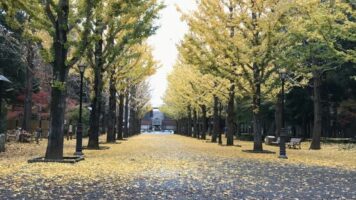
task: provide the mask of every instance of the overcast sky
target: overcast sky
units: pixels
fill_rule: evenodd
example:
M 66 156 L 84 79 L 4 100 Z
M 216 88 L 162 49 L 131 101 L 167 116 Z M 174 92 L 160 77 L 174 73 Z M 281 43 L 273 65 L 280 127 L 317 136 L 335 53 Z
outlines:
M 160 12 L 161 17 L 158 23 L 160 26 L 160 28 L 155 35 L 149 38 L 149 43 L 154 49 L 153 53 L 156 60 L 157 60 L 161 63 L 161 67 L 154 76 L 150 77 L 151 93 L 152 97 L 151 102 L 153 107 L 157 107 L 162 105 L 162 98 L 167 88 L 167 75 L 169 74 L 173 67 L 177 58 L 177 54 L 178 54 L 176 46 L 183 37 L 186 32 L 187 32 L 188 28 L 186 24 L 179 19 L 181 15 L 176 9 L 176 4 L 180 8 L 185 12 L 193 10 L 195 6 L 194 0 L 162 0 L 166 6 L 166 8 Z

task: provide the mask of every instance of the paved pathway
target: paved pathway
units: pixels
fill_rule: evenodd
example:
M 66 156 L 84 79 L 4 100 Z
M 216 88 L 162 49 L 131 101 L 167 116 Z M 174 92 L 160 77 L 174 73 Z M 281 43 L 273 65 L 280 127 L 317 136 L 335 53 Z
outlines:
M 177 140 L 180 136 L 157 135 L 153 136 L 139 136 L 117 145 L 138 145 L 136 149 L 124 158 L 134 164 L 149 165 L 152 160 L 169 160 L 184 166 L 165 168 L 163 161 L 161 170 L 152 164 L 152 171 L 149 167 L 141 172 L 133 172 L 129 181 L 125 178 L 104 176 L 94 181 L 84 182 L 74 179 L 68 184 L 64 185 L 48 184 L 48 180 L 39 178 L 36 185 L 26 185 L 26 180 L 20 193 L 15 193 L 12 189 L 1 186 L 2 183 L 10 183 L 13 177 L 0 177 L 0 195 L 0 199 L 44 199 L 48 198 L 57 199 L 175 199 L 303 199 L 356 199 L 356 171 L 350 171 L 321 167 L 309 167 L 302 165 L 275 164 L 258 162 L 254 160 L 225 158 L 216 156 L 190 149 L 183 141 L 195 139 L 186 138 Z M 113 147 L 105 152 L 108 156 L 116 151 Z M 139 159 L 142 154 L 150 159 Z M 147 148 L 147 152 L 143 149 Z

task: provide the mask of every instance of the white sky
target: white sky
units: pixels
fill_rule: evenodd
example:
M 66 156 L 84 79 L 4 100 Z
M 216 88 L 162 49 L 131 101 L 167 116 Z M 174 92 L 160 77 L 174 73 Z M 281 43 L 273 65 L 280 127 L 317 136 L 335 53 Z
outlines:
M 148 42 L 154 49 L 153 54 L 156 60 L 160 62 L 161 66 L 158 70 L 156 74 L 150 78 L 151 92 L 152 97 L 151 102 L 153 107 L 157 107 L 163 104 L 162 98 L 167 88 L 167 76 L 171 71 L 176 60 L 178 54 L 176 46 L 183 37 L 186 32 L 187 32 L 188 28 L 186 24 L 180 20 L 181 14 L 176 10 L 176 5 L 185 12 L 193 10 L 195 7 L 195 0 L 162 0 L 166 6 L 160 13 L 161 18 L 159 19 L 158 23 L 160 26 L 155 35 L 150 38 Z

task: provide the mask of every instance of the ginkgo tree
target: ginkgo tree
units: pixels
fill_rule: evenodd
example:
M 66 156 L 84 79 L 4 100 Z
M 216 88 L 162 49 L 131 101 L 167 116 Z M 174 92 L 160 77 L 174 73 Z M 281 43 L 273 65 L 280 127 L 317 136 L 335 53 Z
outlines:
M 64 117 L 66 98 L 66 80 L 68 75 L 69 69 L 76 65 L 78 61 L 85 62 L 93 68 L 94 96 L 92 104 L 91 123 L 89 143 L 88 148 L 98 148 L 98 128 L 101 99 L 101 94 L 103 86 L 102 76 L 108 74 L 107 70 L 117 63 L 117 56 L 129 45 L 138 44 L 154 32 L 156 28 L 152 23 L 157 17 L 158 11 L 162 8 L 161 4 L 154 0 L 146 1 L 142 0 L 128 1 L 113 1 L 107 0 L 103 1 L 89 0 L 52 0 L 38 1 L 34 0 L 24 1 L 14 1 L 6 0 L 1 2 L 1 7 L 6 14 L 6 18 L 12 26 L 20 26 L 20 22 L 15 17 L 19 12 L 27 19 L 23 35 L 34 41 L 41 43 L 41 48 L 42 57 L 52 64 L 53 68 L 53 79 L 51 82 L 52 89 L 51 100 L 51 118 L 49 140 L 46 155 L 47 159 L 63 159 L 63 145 Z
M 13 26 L 21 25 L 15 16 L 21 12 L 28 20 L 23 35 L 30 35 L 32 39 L 42 43 L 42 55 L 52 66 L 53 71 L 51 87 L 52 87 L 51 96 L 51 117 L 49 139 L 46 154 L 47 159 L 63 159 L 63 144 L 64 122 L 66 95 L 66 80 L 68 75 L 69 69 L 75 65 L 79 61 L 89 42 L 88 38 L 90 30 L 90 20 L 92 16 L 92 10 L 95 8 L 97 1 L 91 0 L 43 0 L 45 1 L 29 0 L 24 1 L 18 0 L 5 0 L 0 3 L 6 13 L 6 17 Z
M 250 99 L 253 119 L 254 143 L 253 151 L 262 151 L 261 110 L 261 102 L 268 100 L 278 101 L 271 94 L 278 94 L 280 81 L 278 74 L 281 69 L 286 68 L 292 85 L 308 85 L 308 80 L 312 76 L 314 92 L 314 131 L 311 149 L 320 149 L 321 121 L 321 104 L 320 96 L 321 76 L 326 72 L 334 69 L 346 62 L 355 62 L 355 51 L 348 45 L 354 41 L 354 5 L 347 1 L 310 1 L 300 0 L 290 1 L 270 0 L 266 1 L 210 0 L 200 0 L 196 11 L 192 13 L 184 13 L 183 18 L 188 24 L 190 31 L 181 43 L 180 55 L 185 57 L 187 63 L 199 66 L 199 71 L 230 80 L 229 100 L 227 110 L 227 145 L 233 145 L 233 134 L 232 125 L 234 118 L 234 103 L 236 92 L 234 88 L 238 88 L 239 94 Z
M 124 115 L 124 108 L 125 96 L 132 95 L 131 109 L 134 111 L 131 113 L 137 112 L 137 115 L 133 116 L 137 120 L 139 118 L 141 111 L 140 109 L 144 109 L 146 105 L 146 97 L 141 99 L 134 96 L 142 93 L 130 91 L 134 87 L 141 87 L 149 76 L 155 73 L 155 72 L 158 67 L 158 63 L 154 60 L 151 47 L 149 47 L 145 41 L 140 44 L 136 44 L 127 49 L 120 54 L 120 58 L 117 63 L 117 66 L 121 66 L 115 68 L 115 72 L 112 81 L 110 78 L 110 88 L 115 91 L 119 93 L 119 110 L 117 122 L 117 139 L 123 139 L 123 130 L 122 130 Z M 113 108 L 111 112 L 113 118 L 115 118 L 116 113 Z M 111 96 L 111 101 L 116 101 L 116 93 L 115 96 Z M 112 139 L 115 133 L 108 133 L 108 135 L 113 134 L 110 136 Z M 130 100 L 126 97 L 126 101 Z M 136 89 L 137 92 L 141 90 Z M 116 102 L 110 102 L 113 104 Z
M 209 73 L 222 78 L 230 80 L 229 98 L 227 112 L 227 145 L 233 145 L 233 134 L 234 128 L 233 129 L 234 114 L 235 116 L 234 109 L 236 71 L 236 65 L 226 54 L 223 49 L 233 47 L 233 45 L 226 42 L 235 36 L 234 30 L 230 27 L 224 25 L 221 20 L 211 14 L 216 13 L 214 6 L 222 6 L 220 12 L 220 16 L 223 14 L 227 14 L 225 11 L 226 5 L 220 5 L 218 1 L 199 1 L 198 10 L 191 15 L 183 15 L 183 19 L 187 21 L 190 27 L 191 33 L 187 38 L 183 44 L 185 53 L 191 52 L 195 53 L 194 59 L 200 63 L 201 71 L 205 73 Z M 208 43 L 217 39 L 225 40 L 226 43 L 215 43 L 219 45 L 224 44 L 228 44 L 228 46 L 220 46 L 217 48 Z M 230 9 L 227 12 L 231 14 L 234 11 Z M 216 36 L 220 38 L 213 38 Z
M 136 134 L 140 133 L 141 129 L 141 120 L 148 111 L 152 110 L 152 108 L 150 102 L 151 97 L 149 85 L 147 81 L 148 80 L 143 80 L 135 85 L 134 89 L 130 94 L 131 97 L 130 102 L 130 108 L 131 106 L 130 115 L 130 133 L 129 131 L 130 136 L 136 135 Z
M 0 30 L 0 34 L 3 40 L 1 47 L 2 52 L 0 54 L 1 59 L 5 60 L 11 57 L 14 58 L 11 54 L 18 55 L 18 60 L 14 61 L 21 63 L 20 66 L 25 66 L 25 69 L 21 69 L 25 72 L 24 99 L 24 110 L 21 128 L 26 131 L 30 131 L 30 124 L 32 113 L 32 99 L 34 76 L 34 69 L 35 67 L 34 62 L 37 51 L 37 45 L 33 36 L 34 33 L 31 31 L 27 34 L 22 34 L 24 30 L 29 31 L 28 27 L 26 29 L 28 19 L 22 13 L 18 13 L 15 17 L 15 24 L 13 20 L 3 21 Z M 1 15 L 6 16 L 8 15 L 4 11 L 9 10 L 4 7 L 3 9 L 0 5 Z
M 193 137 L 205 139 L 208 127 L 208 122 L 209 110 L 213 110 L 213 96 L 219 97 L 225 104 L 227 99 L 228 89 L 228 80 L 220 79 L 209 74 L 203 74 L 198 70 L 198 66 L 194 65 L 182 57 L 181 57 L 168 78 L 168 88 L 164 97 L 164 106 L 161 108 L 164 113 L 173 118 L 178 120 L 178 130 L 185 134 L 185 135 L 192 136 L 191 130 L 193 124 Z M 199 121 L 200 115 L 202 119 L 202 129 L 200 132 Z
M 91 40 L 88 50 L 88 60 L 93 69 L 94 80 L 91 119 L 88 148 L 95 149 L 99 149 L 99 125 L 101 109 L 101 105 L 103 104 L 102 96 L 103 86 L 103 76 L 105 72 L 110 73 L 110 72 L 119 73 L 119 72 L 112 68 L 121 66 L 116 65 L 118 59 L 126 59 L 120 57 L 127 47 L 141 42 L 149 36 L 153 34 L 156 28 L 153 24 L 158 12 L 163 6 L 155 0 L 146 1 L 142 0 L 129 1 L 125 0 L 120 1 L 106 0 L 98 3 L 99 5 L 94 12 L 94 16 L 92 22 L 94 30 L 90 36 Z M 110 136 L 112 136 L 113 127 L 110 127 Z
M 135 67 L 128 74 L 126 81 L 127 87 L 128 92 L 129 92 L 127 100 L 130 108 L 129 111 L 130 115 L 129 120 L 129 128 L 126 133 L 128 137 L 132 136 L 135 134 L 139 133 L 140 129 L 139 122 L 142 115 L 142 109 L 146 108 L 147 102 L 147 98 L 148 98 L 147 94 L 141 93 L 143 92 L 141 87 L 144 87 L 144 84 L 148 77 L 154 74 L 159 66 L 158 62 L 154 60 L 152 53 L 152 48 L 146 44 L 142 44 L 137 50 L 140 56 L 135 60 L 129 64 L 133 65 Z M 142 97 L 142 99 L 139 98 Z
M 187 21 L 192 33 L 190 46 L 191 51 L 204 52 L 197 56 L 205 58 L 206 64 L 205 71 L 230 80 L 230 96 L 227 110 L 228 114 L 228 124 L 232 124 L 234 119 L 233 109 L 234 111 L 235 87 L 239 89 L 242 94 L 250 96 L 253 113 L 254 141 L 253 151 L 262 151 L 261 115 L 260 117 L 262 95 L 270 90 L 269 81 L 273 74 L 277 73 L 280 66 L 276 66 L 276 59 L 274 55 L 282 50 L 284 46 L 283 40 L 286 36 L 280 27 L 280 19 L 290 7 L 289 2 L 275 0 L 263 1 L 245 1 L 223 0 L 216 1 L 210 0 L 200 0 L 197 12 L 190 14 L 186 14 L 182 17 Z M 233 132 L 232 128 L 228 128 L 229 145 L 233 145 Z
M 356 35 L 355 31 L 356 25 L 354 17 L 355 15 L 355 5 L 350 1 L 334 0 L 326 1 L 310 0 L 312 1 L 296 0 L 292 7 L 288 16 L 284 17 L 285 21 L 285 28 L 288 32 L 288 48 L 284 49 L 283 55 L 285 64 L 290 66 L 289 70 L 312 77 L 314 115 L 312 142 L 309 149 L 320 149 L 320 139 L 322 132 L 322 103 L 321 94 L 322 78 L 327 72 L 334 71 L 342 67 L 344 63 L 356 63 L 356 51 L 352 46 L 356 40 Z
M 227 81 L 232 77 L 225 78 L 218 73 L 214 73 L 214 71 L 207 71 L 208 66 L 216 66 L 218 65 L 215 59 L 214 50 L 209 49 L 197 40 L 199 38 L 194 38 L 192 33 L 188 33 L 180 45 L 178 49 L 180 54 L 180 58 L 179 62 L 193 68 L 200 78 L 195 80 L 200 80 L 193 85 L 191 89 L 200 91 L 200 96 L 204 96 L 204 98 L 200 97 L 196 100 L 199 102 L 203 116 L 203 131 L 203 138 L 205 138 L 206 127 L 207 125 L 206 115 L 207 109 L 205 104 L 206 102 L 211 105 L 214 105 L 212 109 L 214 125 L 213 130 L 212 138 L 212 142 L 216 142 L 217 136 L 221 133 L 220 128 L 220 120 L 218 116 L 218 108 L 219 102 L 226 103 L 226 101 L 230 102 L 230 106 L 232 105 L 230 101 L 232 97 L 227 89 L 229 86 L 231 91 L 231 82 Z M 230 112 L 226 115 L 233 117 L 233 112 Z M 227 125 L 232 128 L 233 124 L 231 123 Z M 233 91 L 233 92 L 235 96 L 235 91 Z

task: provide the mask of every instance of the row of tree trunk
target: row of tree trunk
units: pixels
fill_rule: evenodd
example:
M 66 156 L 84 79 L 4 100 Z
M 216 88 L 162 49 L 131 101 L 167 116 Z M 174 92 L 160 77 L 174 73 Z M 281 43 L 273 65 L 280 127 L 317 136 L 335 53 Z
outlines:
M 218 97 L 214 96 L 214 108 L 213 115 L 212 119 L 207 118 L 207 109 L 206 105 L 200 105 L 200 110 L 196 109 L 192 109 L 192 106 L 187 106 L 187 115 L 183 118 L 177 120 L 177 133 L 181 134 L 185 136 L 192 137 L 199 139 L 206 140 L 206 136 L 207 134 L 211 135 L 211 142 L 216 143 L 222 144 L 222 138 L 221 133 L 222 135 L 221 122 L 221 108 Z M 212 124 L 208 122 L 212 120 Z
M 118 140 L 122 140 L 140 133 L 141 121 L 137 112 L 134 106 L 134 99 L 136 92 L 134 87 L 130 87 L 120 91 L 117 91 L 116 84 L 114 77 L 115 72 L 112 72 L 110 78 L 109 91 L 108 106 L 106 106 L 107 99 L 103 97 L 102 85 L 102 81 L 103 81 L 101 76 L 95 76 L 96 79 L 94 83 L 94 90 L 96 94 L 92 102 L 92 111 L 90 116 L 90 120 L 89 139 L 88 148 L 93 149 L 99 149 L 99 139 L 100 131 L 102 134 L 107 133 L 107 137 L 106 139 L 107 143 L 114 143 Z M 99 75 L 101 73 L 98 71 Z

